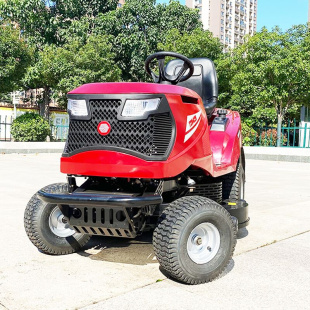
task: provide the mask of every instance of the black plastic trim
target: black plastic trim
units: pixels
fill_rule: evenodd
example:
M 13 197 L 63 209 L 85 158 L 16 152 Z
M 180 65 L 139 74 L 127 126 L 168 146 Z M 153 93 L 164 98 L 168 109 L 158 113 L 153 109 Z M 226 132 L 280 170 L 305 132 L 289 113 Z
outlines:
M 229 200 L 229 199 L 223 201 L 223 206 L 230 214 L 232 216 L 236 217 L 238 220 L 238 227 L 239 229 L 248 225 L 250 220 L 248 216 L 248 203 L 244 200 Z
M 68 153 L 63 152 L 62 157 L 70 157 L 74 155 L 88 151 L 97 150 L 104 150 L 120 152 L 126 154 L 132 155 L 139 158 L 149 161 L 163 161 L 167 160 L 172 150 L 175 143 L 176 135 L 176 126 L 174 118 L 168 102 L 166 96 L 163 94 L 73 94 L 67 95 L 68 99 L 85 99 L 87 103 L 87 108 L 90 112 L 89 102 L 91 100 L 121 100 L 122 102 L 119 112 L 117 117 L 119 121 L 139 121 L 145 120 L 149 117 L 156 115 L 165 113 L 169 113 L 172 123 L 172 128 L 171 139 L 165 155 L 163 156 L 148 156 L 141 153 L 124 148 L 120 147 L 107 146 L 101 147 L 96 146 L 92 147 L 87 147 Z M 154 99 L 155 98 L 160 98 L 161 100 L 158 108 L 156 111 L 152 111 L 140 117 L 125 117 L 121 116 L 126 100 Z M 70 112 L 70 119 L 75 120 L 85 120 L 85 119 L 76 117 L 72 117 Z M 90 120 L 92 116 L 91 112 L 87 120 Z M 69 135 L 70 133 L 70 127 L 69 129 Z
M 53 194 L 42 191 L 37 192 L 38 198 L 47 203 L 63 205 L 76 205 L 95 206 L 118 207 L 131 207 L 140 208 L 149 205 L 154 205 L 162 203 L 162 199 L 161 195 L 148 195 L 135 197 L 126 195 L 120 195 L 88 194 L 81 193 L 67 194 Z

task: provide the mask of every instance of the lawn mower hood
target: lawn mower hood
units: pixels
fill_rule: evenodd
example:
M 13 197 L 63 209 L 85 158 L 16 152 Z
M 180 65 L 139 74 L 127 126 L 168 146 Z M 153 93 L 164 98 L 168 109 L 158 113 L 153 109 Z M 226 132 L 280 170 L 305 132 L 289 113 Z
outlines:
M 173 177 L 181 173 L 191 166 L 201 168 L 208 174 L 214 175 L 226 172 L 230 169 L 229 165 L 236 165 L 240 152 L 233 157 L 233 163 L 231 163 L 231 153 L 227 156 L 230 160 L 222 165 L 213 161 L 211 149 L 207 115 L 200 96 L 192 90 L 180 86 L 145 83 L 95 83 L 84 85 L 68 93 L 68 110 L 70 117 L 70 125 L 68 138 L 61 161 L 61 172 L 71 175 L 134 178 L 150 178 L 159 179 Z M 215 132 L 219 135 L 215 140 L 219 141 L 221 156 L 218 160 L 222 163 L 223 155 L 223 140 L 227 140 L 226 145 L 229 141 L 229 137 L 237 137 L 235 132 L 240 126 L 240 120 L 236 121 L 239 115 L 231 112 L 226 116 L 232 120 L 234 125 L 224 132 Z M 239 141 L 231 141 L 229 152 L 233 152 L 234 148 L 239 147 Z M 209 122 L 217 115 L 215 111 Z

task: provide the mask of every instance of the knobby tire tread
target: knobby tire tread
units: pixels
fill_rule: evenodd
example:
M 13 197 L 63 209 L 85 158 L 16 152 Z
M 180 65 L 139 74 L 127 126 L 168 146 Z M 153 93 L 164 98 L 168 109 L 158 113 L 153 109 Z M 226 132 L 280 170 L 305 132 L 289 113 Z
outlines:
M 41 251 L 47 254 L 56 255 L 64 255 L 73 253 L 77 251 L 77 248 L 67 248 L 64 250 L 56 249 L 51 247 L 46 244 L 40 235 L 38 229 L 39 222 L 38 211 L 42 206 L 42 202 L 37 196 L 37 194 L 34 194 L 28 203 L 24 215 L 24 225 L 26 233 L 31 242 Z M 55 183 L 42 188 L 43 191 L 50 193 L 63 193 L 68 191 L 68 185 L 64 183 Z M 85 235 L 78 241 L 80 247 L 83 247 L 89 240 L 91 236 Z
M 161 266 L 169 275 L 178 280 L 192 285 L 210 282 L 220 276 L 227 266 L 231 257 L 233 255 L 236 244 L 236 235 L 237 233 L 236 228 L 228 212 L 224 208 L 208 198 L 197 196 L 192 196 L 190 197 L 183 197 L 172 203 L 165 209 L 160 217 L 158 225 L 154 231 L 153 238 L 153 243 L 155 254 Z M 180 232 L 187 219 L 186 215 L 192 214 L 199 209 L 203 209 L 206 205 L 210 208 L 219 211 L 224 216 L 230 218 L 230 227 L 233 232 L 233 243 L 230 255 L 225 264 L 218 272 L 213 274 L 210 278 L 203 280 L 194 279 L 186 275 L 183 271 L 178 261 L 178 241 Z

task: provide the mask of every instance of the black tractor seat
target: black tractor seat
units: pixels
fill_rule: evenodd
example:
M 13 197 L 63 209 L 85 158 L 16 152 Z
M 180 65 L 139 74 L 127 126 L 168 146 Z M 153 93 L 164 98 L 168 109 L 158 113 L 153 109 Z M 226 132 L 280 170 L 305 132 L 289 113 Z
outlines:
M 194 72 L 192 76 L 187 80 L 183 82 L 180 82 L 176 85 L 188 88 L 196 92 L 202 99 L 206 112 L 209 118 L 211 116 L 216 106 L 218 98 L 218 81 L 216 72 L 215 67 L 213 61 L 207 58 L 193 58 L 189 60 L 191 60 L 194 65 Z M 176 75 L 182 67 L 184 62 L 178 59 L 176 59 L 169 62 L 166 67 L 166 73 L 172 75 Z

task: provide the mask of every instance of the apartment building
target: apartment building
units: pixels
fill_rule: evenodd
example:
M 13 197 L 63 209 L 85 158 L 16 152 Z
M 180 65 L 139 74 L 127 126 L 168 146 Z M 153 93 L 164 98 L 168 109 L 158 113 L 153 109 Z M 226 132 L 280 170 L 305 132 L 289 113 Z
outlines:
M 186 0 L 186 5 L 190 8 L 194 8 L 199 9 L 201 19 L 204 28 L 209 30 L 224 44 L 226 49 L 234 47 L 244 42 L 244 36 L 247 34 L 253 35 L 256 31 L 257 25 L 257 0 Z

